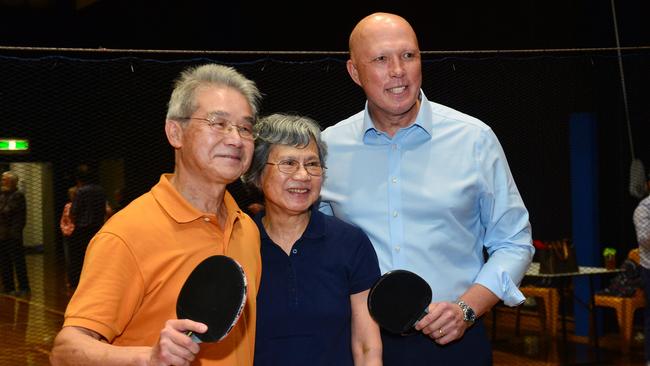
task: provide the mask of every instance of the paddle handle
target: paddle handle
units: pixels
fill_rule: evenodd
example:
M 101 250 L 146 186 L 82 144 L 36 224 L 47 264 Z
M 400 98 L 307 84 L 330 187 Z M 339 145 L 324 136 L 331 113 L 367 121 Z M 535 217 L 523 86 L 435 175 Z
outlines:
M 414 325 L 418 322 L 424 317 L 428 314 L 428 306 L 427 306 L 422 313 L 413 324 Z
M 193 342 L 198 343 L 202 343 L 202 341 L 191 331 L 187 331 L 185 334 L 191 338 Z
M 415 330 L 415 324 L 428 314 L 428 305 L 423 311 L 420 316 L 418 316 L 416 320 L 412 322 L 408 330 L 400 334 L 403 336 L 414 334 Z

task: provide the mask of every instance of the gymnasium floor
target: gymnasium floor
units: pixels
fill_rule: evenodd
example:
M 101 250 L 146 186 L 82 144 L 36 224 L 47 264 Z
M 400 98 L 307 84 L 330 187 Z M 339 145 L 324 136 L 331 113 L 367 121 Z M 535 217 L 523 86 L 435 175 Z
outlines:
M 64 312 L 69 296 L 60 259 L 50 258 L 44 253 L 36 253 L 27 255 L 28 269 L 32 290 L 30 297 L 18 297 L 7 295 L 0 295 L 0 366 L 24 366 L 49 365 L 48 358 L 54 337 L 61 326 Z M 498 309 L 497 325 L 493 340 L 494 358 L 494 365 L 577 365 L 585 364 L 594 365 L 623 365 L 640 366 L 644 365 L 642 344 L 638 339 L 633 345 L 631 353 L 624 355 L 618 349 L 618 336 L 614 334 L 606 334 L 601 338 L 600 357 L 596 355 L 594 348 L 583 339 L 573 336 L 570 327 L 567 345 L 563 344 L 561 337 L 551 338 L 545 334 L 534 314 L 526 313 L 522 316 L 519 336 L 514 330 L 514 313 L 509 309 Z M 485 316 L 485 323 L 492 330 L 492 316 Z

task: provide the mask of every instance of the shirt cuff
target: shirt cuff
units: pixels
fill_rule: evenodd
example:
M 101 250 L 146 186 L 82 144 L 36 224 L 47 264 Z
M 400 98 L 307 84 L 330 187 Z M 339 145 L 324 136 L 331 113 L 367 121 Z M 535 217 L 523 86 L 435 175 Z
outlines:
M 512 280 L 508 273 L 504 269 L 495 274 L 492 274 L 481 272 L 477 278 L 476 282 L 487 288 L 503 301 L 505 305 L 513 307 L 520 305 L 525 301 L 525 297 L 516 284 Z

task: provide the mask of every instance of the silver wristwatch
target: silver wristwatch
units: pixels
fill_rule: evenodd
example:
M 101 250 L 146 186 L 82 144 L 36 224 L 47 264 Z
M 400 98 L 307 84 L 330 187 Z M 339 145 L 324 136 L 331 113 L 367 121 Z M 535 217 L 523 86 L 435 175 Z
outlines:
M 467 304 L 463 301 L 459 299 L 456 303 L 461 309 L 463 313 L 463 320 L 469 325 L 473 325 L 476 320 L 476 315 L 473 309 Z

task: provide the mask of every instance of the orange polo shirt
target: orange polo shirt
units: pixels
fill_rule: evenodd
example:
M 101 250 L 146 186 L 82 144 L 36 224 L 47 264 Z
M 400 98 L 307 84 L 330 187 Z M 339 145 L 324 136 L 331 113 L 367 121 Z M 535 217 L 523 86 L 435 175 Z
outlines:
M 256 299 L 261 274 L 260 243 L 258 230 L 252 219 L 241 211 L 230 194 L 226 192 L 224 199 L 227 210 L 227 220 L 224 231 L 219 228 L 216 215 L 201 212 L 191 206 L 169 182 L 171 175 L 165 174 L 150 191 L 138 198 L 111 218 L 90 242 L 85 258 L 79 285 L 66 309 L 64 326 L 77 326 L 90 329 L 102 335 L 113 345 L 126 346 L 151 346 L 156 343 L 166 320 L 176 318 L 175 307 L 177 296 L 185 280 L 196 265 L 208 256 L 224 254 L 237 260 L 243 266 L 248 282 L 247 300 L 242 316 L 229 335 L 218 343 L 202 343 L 200 352 L 194 364 L 207 365 L 252 365 L 254 352 Z

